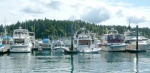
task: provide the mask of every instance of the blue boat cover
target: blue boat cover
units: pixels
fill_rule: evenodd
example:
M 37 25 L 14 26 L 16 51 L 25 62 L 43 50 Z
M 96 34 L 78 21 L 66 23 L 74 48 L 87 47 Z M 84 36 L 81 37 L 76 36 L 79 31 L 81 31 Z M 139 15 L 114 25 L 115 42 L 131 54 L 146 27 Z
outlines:
M 12 39 L 12 37 L 10 36 L 3 36 L 2 39 L 4 40 L 8 39 Z
M 49 39 L 43 39 L 43 43 L 48 43 L 49 41 Z
M 0 47 L 5 46 L 2 44 L 0 44 Z

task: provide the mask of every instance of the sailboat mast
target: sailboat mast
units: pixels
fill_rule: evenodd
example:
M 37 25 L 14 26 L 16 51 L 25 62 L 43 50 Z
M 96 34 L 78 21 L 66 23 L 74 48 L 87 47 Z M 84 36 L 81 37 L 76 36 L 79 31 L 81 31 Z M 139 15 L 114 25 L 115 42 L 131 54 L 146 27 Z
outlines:
M 6 18 L 5 20 L 5 31 L 4 35 L 7 36 L 6 25 Z

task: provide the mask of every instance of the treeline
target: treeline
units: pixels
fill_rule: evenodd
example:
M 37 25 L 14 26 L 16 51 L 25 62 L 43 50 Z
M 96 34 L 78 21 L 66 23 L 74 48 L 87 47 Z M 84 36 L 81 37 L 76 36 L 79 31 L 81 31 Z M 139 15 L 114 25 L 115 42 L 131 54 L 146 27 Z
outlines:
M 32 32 L 35 32 L 35 37 L 38 38 L 51 38 L 66 37 L 70 36 L 71 32 L 71 30 L 77 31 L 78 30 L 83 27 L 98 34 L 98 35 L 102 35 L 102 34 L 106 33 L 106 29 L 111 29 L 112 27 L 116 29 L 117 31 L 118 29 L 118 32 L 122 34 L 129 29 L 134 30 L 136 29 L 134 28 L 129 27 L 131 26 L 125 27 L 127 26 L 118 26 L 120 25 L 116 26 L 112 25 L 113 26 L 98 25 L 79 20 L 74 21 L 64 20 L 51 20 L 44 18 L 46 19 L 30 20 L 24 22 L 20 22 L 18 21 L 17 23 L 7 26 L 6 25 L 7 31 L 8 33 L 12 35 L 14 29 L 18 29 L 20 27 L 25 28 Z M 148 28 L 139 28 L 139 32 L 146 37 L 150 37 L 150 29 Z M 2 25 L 0 25 L 0 33 L 4 33 L 4 26 Z M 74 27 L 74 29 L 71 29 L 71 25 L 75 26 Z

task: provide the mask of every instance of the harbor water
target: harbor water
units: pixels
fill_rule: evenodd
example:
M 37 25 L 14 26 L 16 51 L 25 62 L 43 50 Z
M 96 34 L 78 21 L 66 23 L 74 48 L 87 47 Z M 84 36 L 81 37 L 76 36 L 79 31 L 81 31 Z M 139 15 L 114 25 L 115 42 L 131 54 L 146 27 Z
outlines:
M 1 54 L 0 57 L 0 73 L 150 73 L 150 52 L 141 52 L 137 53 L 127 52 L 107 52 L 101 51 L 100 53 L 94 54 L 85 54 L 81 53 L 75 54 L 71 54 L 57 53 L 51 52 L 48 50 L 36 50 L 38 51 L 34 51 L 31 53 L 11 53 Z

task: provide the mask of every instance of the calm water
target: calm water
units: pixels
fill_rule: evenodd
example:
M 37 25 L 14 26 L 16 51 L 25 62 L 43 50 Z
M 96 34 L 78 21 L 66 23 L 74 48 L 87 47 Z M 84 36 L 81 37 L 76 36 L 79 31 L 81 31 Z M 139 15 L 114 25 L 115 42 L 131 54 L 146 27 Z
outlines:
M 150 52 L 133 53 L 121 52 L 101 52 L 98 54 L 75 54 L 69 55 L 71 54 L 65 54 L 51 53 L 47 50 L 43 51 L 34 51 L 31 53 L 12 53 L 0 55 L 0 73 L 150 73 Z

